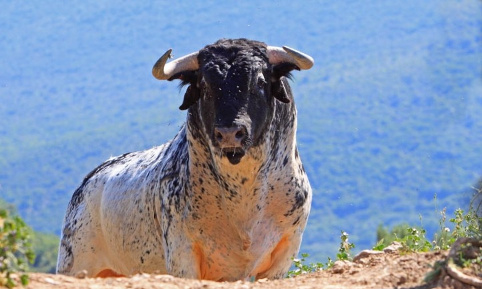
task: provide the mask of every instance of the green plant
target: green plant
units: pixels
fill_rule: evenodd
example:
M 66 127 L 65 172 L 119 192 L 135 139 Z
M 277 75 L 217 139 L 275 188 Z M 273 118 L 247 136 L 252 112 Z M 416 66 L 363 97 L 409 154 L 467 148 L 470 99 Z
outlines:
M 398 240 L 402 245 L 401 252 L 429 252 L 432 247 L 431 243 L 425 236 L 426 232 L 424 228 L 409 227 L 407 230 L 408 234 L 403 238 Z
M 446 264 L 446 261 L 444 260 L 442 261 L 436 261 L 433 266 L 429 264 L 428 266 L 431 267 L 432 270 L 428 272 L 427 273 L 424 278 L 424 282 L 428 283 L 432 282 L 437 279 L 440 275 L 443 269 Z
M 480 227 L 481 219 L 474 210 L 469 209 L 469 210 L 465 215 L 463 209 L 457 209 L 455 212 L 455 217 L 448 220 L 455 225 L 452 235 L 455 239 L 463 237 L 473 237 L 479 239 L 482 237 L 481 229 Z
M 296 268 L 287 272 L 287 277 L 294 277 L 302 274 L 314 272 L 324 269 L 324 268 L 328 269 L 334 266 L 334 261 L 328 256 L 328 261 L 324 264 L 320 262 L 306 264 L 306 259 L 310 255 L 306 253 L 301 253 L 301 259 L 293 258 L 293 266 Z M 340 246 L 338 250 L 337 256 L 337 260 L 351 260 L 351 249 L 355 248 L 355 244 L 348 242 L 348 233 L 341 231 L 340 240 L 341 238 Z
M 333 267 L 334 265 L 334 261 L 329 257 L 328 256 L 328 260 L 326 264 L 325 263 L 326 269 L 329 269 Z
M 453 242 L 453 241 L 448 240 L 450 239 L 450 230 L 451 229 L 446 226 L 446 208 L 439 212 L 441 216 L 439 222 L 440 231 L 435 234 L 435 237 L 433 242 L 435 251 L 436 250 L 448 250 Z M 436 194 L 434 198 L 435 200 L 436 198 Z
M 324 268 L 328 269 L 334 266 L 334 261 L 328 256 L 328 261 L 324 264 L 320 262 L 306 264 L 306 259 L 310 255 L 306 253 L 301 253 L 301 259 L 293 259 L 293 265 L 296 269 L 288 271 L 287 277 L 292 277 L 307 273 L 315 272 L 324 269 Z M 348 238 L 349 234 L 344 231 L 341 231 L 340 240 L 341 238 L 340 246 L 338 249 L 337 260 L 351 260 L 351 249 L 355 248 L 355 244 L 349 242 Z
M 352 259 L 350 255 L 351 251 L 351 249 L 355 248 L 355 246 L 354 244 L 349 242 L 348 239 L 348 233 L 341 231 L 341 233 L 340 240 L 341 238 L 340 246 L 338 250 L 337 257 L 338 260 L 350 260 Z
M 0 209 L 0 285 L 11 288 L 17 285 L 11 276 L 13 272 L 22 272 L 20 276 L 20 281 L 22 285 L 26 285 L 28 282 L 28 275 L 25 273 L 28 269 L 28 263 L 32 263 L 34 259 L 34 254 L 32 250 L 30 237 L 32 233 L 31 229 L 29 228 L 19 216 L 9 216 L 7 209 Z
M 481 230 L 482 218 L 478 215 L 478 211 L 480 208 L 480 203 L 476 209 L 474 206 L 474 202 L 479 198 L 482 193 L 480 190 L 476 190 L 476 192 L 470 203 L 467 213 L 464 213 L 464 210 L 460 209 L 456 209 L 454 213 L 454 217 L 449 219 L 449 222 L 452 223 L 453 229 L 451 230 L 446 224 L 446 207 L 440 212 L 441 218 L 439 222 L 440 228 L 440 232 L 435 235 L 434 245 L 434 249 L 438 249 L 447 250 L 458 238 L 469 237 L 477 239 L 482 239 L 482 234 Z
M 469 258 L 466 253 L 468 250 L 469 252 L 472 246 L 473 248 L 473 244 L 469 243 L 467 244 L 462 244 L 460 249 L 458 253 L 458 260 L 457 260 L 459 264 L 462 268 L 466 268 L 471 266 L 476 265 L 480 268 L 482 268 L 482 254 L 481 256 L 480 251 L 479 249 L 478 254 L 474 254 L 473 258 Z
M 306 260 L 309 256 L 310 255 L 306 253 L 302 253 L 301 255 L 301 259 L 297 259 L 297 258 L 293 259 L 293 265 L 296 269 L 288 271 L 287 275 L 288 279 L 290 277 L 294 277 L 299 275 L 318 271 L 322 269 L 323 269 L 324 265 L 321 263 L 315 263 L 305 264 Z
M 377 251 L 381 251 L 388 246 L 385 244 L 385 240 L 386 239 L 382 238 L 381 239 L 380 238 L 372 249 Z

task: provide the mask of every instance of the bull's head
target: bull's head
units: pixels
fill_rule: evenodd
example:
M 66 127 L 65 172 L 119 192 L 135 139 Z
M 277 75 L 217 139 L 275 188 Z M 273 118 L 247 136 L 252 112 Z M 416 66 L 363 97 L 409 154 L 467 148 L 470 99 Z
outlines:
M 228 158 L 231 164 L 238 164 L 249 148 L 258 144 L 273 115 L 274 102 L 278 100 L 284 103 L 290 103 L 292 96 L 281 77 L 288 76 L 291 70 L 310 69 L 313 65 L 313 59 L 309 56 L 288 47 L 283 48 L 268 46 L 260 42 L 241 40 L 222 40 L 199 51 L 174 60 L 166 64 L 172 50 L 168 50 L 154 65 L 152 73 L 158 80 L 168 80 L 179 79 L 188 86 L 180 110 L 190 109 L 190 113 L 198 114 L 202 126 L 214 145 L 216 150 Z

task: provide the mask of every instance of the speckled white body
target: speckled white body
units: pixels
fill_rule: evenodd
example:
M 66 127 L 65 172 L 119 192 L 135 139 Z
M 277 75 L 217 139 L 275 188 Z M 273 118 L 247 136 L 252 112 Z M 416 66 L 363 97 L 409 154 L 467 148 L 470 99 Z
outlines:
M 81 270 L 87 270 L 90 276 L 95 276 L 107 268 L 119 274 L 130 275 L 141 272 L 156 272 L 191 278 L 218 280 L 233 280 L 249 278 L 278 278 L 283 276 L 291 265 L 291 258 L 297 254 L 310 208 L 311 192 L 308 181 L 297 155 L 292 135 L 291 144 L 279 143 L 290 148 L 268 165 L 258 161 L 265 154 L 264 149 L 253 149 L 240 164 L 233 166 L 224 158 L 217 161 L 219 177 L 229 183 L 229 189 L 220 186 L 219 181 L 212 177 L 209 166 L 214 166 L 201 148 L 192 158 L 188 158 L 188 151 L 197 149 L 195 141 L 188 150 L 184 126 L 171 143 L 145 151 L 128 154 L 109 160 L 87 179 L 74 195 L 66 215 L 59 255 L 58 272 L 71 275 Z M 306 197 L 299 195 L 304 203 L 297 207 L 296 196 L 302 191 L 307 192 Z M 289 158 L 283 167 L 285 153 Z

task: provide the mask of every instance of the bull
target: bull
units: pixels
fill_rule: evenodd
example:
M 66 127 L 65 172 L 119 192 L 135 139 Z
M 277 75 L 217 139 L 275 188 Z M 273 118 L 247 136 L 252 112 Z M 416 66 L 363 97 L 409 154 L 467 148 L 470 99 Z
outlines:
M 73 275 L 84 269 L 90 277 L 126 276 L 142 272 L 168 274 L 180 277 L 225 281 L 244 279 L 280 278 L 285 275 L 298 251 L 311 206 L 311 188 L 296 146 L 297 116 L 293 97 L 288 81 L 291 71 L 309 69 L 313 66 L 313 59 L 307 55 L 287 47 L 272 47 L 260 42 L 244 39 L 223 39 L 196 52 L 169 62 L 171 50 L 167 51 L 153 66 L 153 76 L 160 80 L 179 80 L 187 87 L 180 109 L 187 110 L 187 121 L 171 141 L 148 150 L 128 153 L 108 160 L 88 174 L 72 196 L 64 220 L 57 267 L 57 273 Z

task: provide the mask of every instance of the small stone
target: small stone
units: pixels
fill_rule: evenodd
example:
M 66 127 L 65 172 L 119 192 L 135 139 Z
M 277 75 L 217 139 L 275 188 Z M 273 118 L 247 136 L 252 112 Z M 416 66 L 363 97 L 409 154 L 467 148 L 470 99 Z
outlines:
M 161 275 L 156 275 L 154 278 L 158 280 L 161 280 L 165 282 L 171 281 L 175 278 L 171 275 L 168 275 L 165 274 Z
M 84 279 L 86 278 L 88 274 L 87 270 L 80 270 L 82 271 L 78 271 L 75 275 L 76 278 L 80 279 Z
M 406 276 L 402 276 L 404 275 L 400 276 L 399 276 L 398 280 L 397 285 L 401 285 L 407 282 L 407 280 Z
M 257 280 L 257 282 L 262 283 L 266 282 L 269 280 L 266 278 L 261 279 Z
M 53 278 L 46 277 L 45 279 L 44 277 L 44 281 L 47 283 L 54 285 L 59 285 L 60 283 L 52 279 Z
M 353 275 L 359 273 L 360 271 L 361 270 L 353 269 L 349 271 L 349 274 Z

